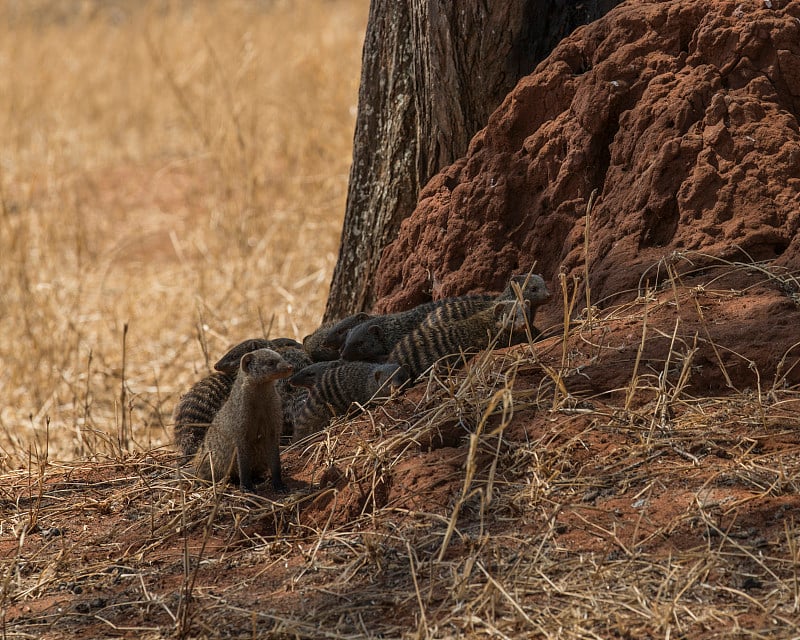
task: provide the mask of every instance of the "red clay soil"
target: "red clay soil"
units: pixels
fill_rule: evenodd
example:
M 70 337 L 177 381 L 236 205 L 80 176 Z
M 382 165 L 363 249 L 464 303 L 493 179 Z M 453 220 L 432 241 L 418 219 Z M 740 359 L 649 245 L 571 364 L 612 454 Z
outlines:
M 560 271 L 583 277 L 586 207 L 593 190 L 598 194 L 591 212 L 588 253 L 590 280 L 594 301 L 628 300 L 648 268 L 673 252 L 694 252 L 691 269 L 709 262 L 702 254 L 730 260 L 771 261 L 795 271 L 800 269 L 800 172 L 800 2 L 783 0 L 671 0 L 627 2 L 565 39 L 531 75 L 521 80 L 471 143 L 467 155 L 434 177 L 421 193 L 417 207 L 383 255 L 377 274 L 377 311 L 395 311 L 429 300 L 482 289 L 501 290 L 509 273 L 527 270 L 533 263 L 550 283 Z M 646 273 L 652 284 L 665 273 Z

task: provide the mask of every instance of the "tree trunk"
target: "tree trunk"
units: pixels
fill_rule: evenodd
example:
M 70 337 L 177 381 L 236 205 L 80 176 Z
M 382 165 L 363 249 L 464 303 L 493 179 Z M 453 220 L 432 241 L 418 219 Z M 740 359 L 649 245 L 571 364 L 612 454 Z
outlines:
M 420 189 L 437 172 L 464 154 L 471 139 L 487 122 L 489 116 L 521 77 L 532 72 L 535 64 L 578 25 L 600 17 L 621 0 L 509 0 L 493 3 L 470 0 L 372 0 L 364 46 L 352 166 L 338 261 L 334 271 L 325 316 L 326 321 L 371 308 L 374 301 L 373 277 L 384 247 L 396 237 L 401 222 L 413 212 Z

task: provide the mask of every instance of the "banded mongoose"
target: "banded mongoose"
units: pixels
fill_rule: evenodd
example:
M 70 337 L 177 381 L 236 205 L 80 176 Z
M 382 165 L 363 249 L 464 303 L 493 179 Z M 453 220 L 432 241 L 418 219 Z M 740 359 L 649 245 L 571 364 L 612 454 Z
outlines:
M 295 440 L 301 439 L 324 428 L 333 416 L 345 414 L 353 403 L 365 405 L 372 400 L 387 399 L 395 388 L 402 386 L 408 379 L 407 375 L 398 365 L 361 362 L 346 362 L 324 372 L 310 391 L 309 397 L 295 422 Z
M 526 341 L 526 323 L 530 322 L 529 316 L 530 302 L 526 301 L 521 306 L 517 301 L 505 300 L 496 303 L 491 307 L 459 321 L 447 323 L 432 322 L 422 324 L 399 342 L 388 357 L 389 362 L 400 365 L 408 374 L 412 382 L 438 361 L 444 359 L 450 367 L 460 364 L 462 352 L 482 350 L 487 348 L 495 337 L 501 347 Z
M 409 333 L 415 328 L 433 311 L 438 307 L 454 303 L 461 304 L 462 298 L 450 298 L 442 300 L 424 303 L 406 311 L 375 317 L 355 327 L 348 332 L 341 350 L 341 357 L 346 360 L 353 361 L 383 362 L 386 358 L 395 344 L 405 335 Z
M 300 343 L 288 338 L 278 338 L 272 340 L 252 339 L 241 342 L 226 353 L 214 366 L 218 371 L 198 381 L 183 395 L 173 411 L 174 432 L 176 444 L 187 461 L 197 452 L 214 417 L 227 399 L 233 386 L 242 355 L 260 348 L 271 348 L 281 354 L 297 371 L 312 363 L 302 349 Z M 308 392 L 304 389 L 290 387 L 287 380 L 281 379 L 275 384 L 283 403 L 284 421 L 283 432 L 284 436 L 292 436 L 294 429 L 294 418 L 307 398 Z
M 513 275 L 504 290 L 498 295 L 479 294 L 444 299 L 423 304 L 407 311 L 374 318 L 357 326 L 348 333 L 341 352 L 342 358 L 347 360 L 386 361 L 393 348 L 405 337 L 430 317 L 432 321 L 449 323 L 461 320 L 490 307 L 495 301 L 516 299 L 515 285 L 521 289 L 522 299 L 530 301 L 532 309 L 548 299 L 550 295 L 541 276 L 534 274 Z
M 186 462 L 196 453 L 203 441 L 210 424 L 216 414 L 226 401 L 234 384 L 235 376 L 229 374 L 216 372 L 202 379 L 193 385 L 182 397 L 173 411 L 173 417 L 175 441 Z
M 234 376 L 239 367 L 239 361 L 244 354 L 257 349 L 268 348 L 277 352 L 292 365 L 295 371 L 301 370 L 312 363 L 301 344 L 294 340 L 287 338 L 278 338 L 269 340 L 256 338 L 243 341 L 231 349 L 214 365 L 215 369 L 228 374 Z M 287 379 L 280 379 L 276 384 L 276 388 L 282 400 L 284 420 L 283 435 L 290 437 L 294 430 L 294 419 L 307 397 L 308 391 L 290 385 Z
M 520 291 L 521 299 L 529 304 L 530 311 L 529 316 L 530 327 L 533 337 L 537 337 L 541 332 L 531 323 L 537 308 L 551 297 L 544 281 L 541 276 L 535 274 L 523 275 L 512 276 L 506 288 L 496 297 L 490 297 L 488 301 L 480 300 L 475 301 L 470 305 L 456 304 L 461 300 L 456 298 L 456 303 L 438 307 L 428 314 L 422 324 L 447 323 L 463 320 L 474 314 L 492 307 L 496 302 L 517 300 L 516 287 Z M 465 298 L 473 298 L 473 296 L 465 296 Z
M 215 363 L 214 368 L 215 370 L 235 376 L 239 368 L 241 357 L 246 353 L 264 348 L 271 349 L 280 353 L 287 349 L 299 349 L 303 346 L 298 342 L 289 338 L 264 339 L 260 338 L 253 338 L 241 342 L 233 347 Z
M 215 416 L 194 459 L 195 471 L 200 478 L 222 480 L 226 478 L 238 479 L 242 491 L 252 491 L 257 478 L 263 477 L 266 471 L 270 471 L 273 490 L 285 490 L 281 477 L 279 442 L 283 425 L 282 402 L 275 388 L 275 382 L 292 374 L 292 366 L 275 351 L 267 348 L 246 353 L 241 357 L 240 368 L 228 399 Z
M 338 360 L 340 349 L 349 331 L 358 325 L 374 317 L 369 314 L 361 312 L 349 316 L 337 322 L 331 322 L 324 324 L 311 334 L 305 337 L 303 341 L 303 347 L 314 362 Z
M 302 387 L 310 389 L 317 383 L 324 372 L 332 368 L 340 366 L 347 361 L 341 360 L 333 360 L 331 361 L 323 361 L 315 362 L 295 372 L 287 381 L 291 385 L 295 387 Z

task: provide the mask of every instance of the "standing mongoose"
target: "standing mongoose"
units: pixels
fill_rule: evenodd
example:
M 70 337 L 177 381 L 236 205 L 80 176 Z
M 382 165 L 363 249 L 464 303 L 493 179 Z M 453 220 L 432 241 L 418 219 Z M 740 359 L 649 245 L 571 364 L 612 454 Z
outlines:
M 491 307 L 459 321 L 447 323 L 432 322 L 423 324 L 406 336 L 398 343 L 389 356 L 389 362 L 399 365 L 408 373 L 410 380 L 414 381 L 435 363 L 445 357 L 448 365 L 455 366 L 461 361 L 462 352 L 486 349 L 496 337 L 499 345 L 506 346 L 526 341 L 526 324 L 530 322 L 529 316 L 530 302 L 526 301 L 521 305 L 515 300 L 498 301 Z
M 277 491 L 285 489 L 281 477 L 279 446 L 280 436 L 283 426 L 282 402 L 275 388 L 275 382 L 292 374 L 292 366 L 278 353 L 270 349 L 260 349 L 244 354 L 241 358 L 239 371 L 227 401 L 216 414 L 194 459 L 194 464 L 197 475 L 204 480 L 223 480 L 229 476 L 238 479 L 242 491 L 252 491 L 257 478 L 264 476 L 269 468 L 273 489 Z
M 479 294 L 444 299 L 423 304 L 407 311 L 376 317 L 357 326 L 348 333 L 341 352 L 342 358 L 349 360 L 358 360 L 376 362 L 386 361 L 393 348 L 406 336 L 419 326 L 427 321 L 448 323 L 458 321 L 491 307 L 495 301 L 516 299 L 516 288 L 520 288 L 523 300 L 529 300 L 533 308 L 548 300 L 550 295 L 541 276 L 534 274 L 513 275 L 504 290 L 498 295 Z
M 182 454 L 184 462 L 192 457 L 198 450 L 214 417 L 227 400 L 239 369 L 240 360 L 244 354 L 262 348 L 271 348 L 281 354 L 297 371 L 312 363 L 302 349 L 300 343 L 288 338 L 279 338 L 268 340 L 256 338 L 243 341 L 228 351 L 215 365 L 216 372 L 209 375 L 197 382 L 183 395 L 173 411 L 173 417 L 175 442 Z M 276 382 L 276 388 L 282 400 L 284 417 L 283 435 L 291 436 L 294 430 L 294 419 L 309 394 L 306 390 L 290 387 L 287 380 L 281 379 Z
M 316 384 L 311 388 L 309 396 L 296 421 L 294 440 L 301 439 L 324 428 L 333 416 L 345 414 L 353 403 L 365 405 L 372 400 L 387 399 L 391 394 L 393 389 L 401 387 L 408 379 L 407 374 L 396 364 L 380 364 L 364 362 L 346 362 L 338 366 L 330 368 L 321 374 Z
M 228 397 L 235 380 L 235 375 L 217 372 L 206 377 L 194 384 L 187 393 L 183 395 L 173 411 L 174 433 L 176 443 L 184 457 L 184 461 L 188 461 L 197 451 L 202 443 L 211 422 Z
M 340 349 L 349 331 L 358 325 L 374 317 L 369 314 L 361 312 L 349 316 L 337 322 L 328 322 L 303 339 L 303 347 L 314 362 L 338 360 Z
M 287 338 L 278 338 L 269 340 L 256 338 L 243 341 L 232 348 L 213 366 L 216 370 L 234 376 L 239 367 L 240 358 L 246 353 L 263 348 L 268 348 L 277 352 L 292 365 L 295 371 L 301 370 L 312 363 L 301 344 L 294 340 Z M 276 388 L 282 400 L 284 420 L 283 435 L 290 437 L 293 433 L 294 418 L 307 398 L 308 392 L 290 385 L 287 379 L 279 379 L 276 384 Z

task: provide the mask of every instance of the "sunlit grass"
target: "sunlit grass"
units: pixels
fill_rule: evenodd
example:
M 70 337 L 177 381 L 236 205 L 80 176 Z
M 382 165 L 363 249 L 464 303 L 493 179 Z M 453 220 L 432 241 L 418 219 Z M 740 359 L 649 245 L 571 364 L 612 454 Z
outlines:
M 7 466 L 22 464 L 31 448 L 63 459 L 168 443 L 169 416 L 177 395 L 207 370 L 207 362 L 237 340 L 266 333 L 299 338 L 316 326 L 322 313 L 338 245 L 350 159 L 367 1 L 300 0 L 291 2 L 5 3 L 0 7 L 0 273 L 2 285 L 0 446 Z M 123 335 L 126 324 L 125 366 L 123 371 Z

